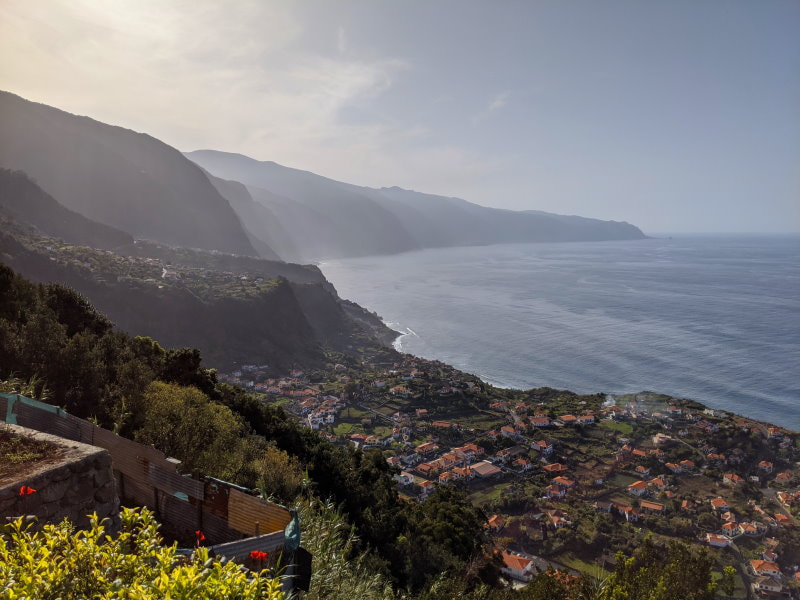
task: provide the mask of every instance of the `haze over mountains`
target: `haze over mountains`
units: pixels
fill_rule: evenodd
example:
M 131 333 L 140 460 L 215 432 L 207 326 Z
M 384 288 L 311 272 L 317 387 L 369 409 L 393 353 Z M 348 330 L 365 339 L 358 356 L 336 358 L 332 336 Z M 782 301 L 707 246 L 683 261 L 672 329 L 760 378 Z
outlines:
M 261 162 L 242 155 L 207 150 L 185 153 L 189 158 L 217 177 L 243 183 L 258 207 L 254 208 L 248 199 L 228 197 L 231 203 L 256 236 L 267 240 L 278 254 L 289 260 L 316 260 L 324 258 L 386 254 L 424 248 L 518 242 L 594 241 L 645 238 L 639 229 L 627 223 L 558 215 L 537 211 L 513 211 L 480 206 L 461 199 L 421 193 L 396 187 L 376 189 L 344 183 L 308 172 L 282 166 L 270 161 Z
M 44 190 L 66 207 L 100 222 L 125 231 L 138 238 L 148 238 L 170 244 L 249 255 L 256 254 L 231 206 L 209 182 L 202 170 L 186 159 L 175 149 L 150 136 L 75 115 L 4 92 L 0 92 L 0 167 L 24 171 Z
M 133 236 L 173 245 L 292 261 L 310 261 L 332 258 L 394 253 L 423 248 L 515 242 L 536 242 L 635 239 L 645 237 L 639 229 L 626 223 L 567 217 L 534 211 L 510 211 L 479 206 L 460 199 L 420 193 L 398 188 L 370 188 L 344 183 L 311 173 L 234 154 L 205 150 L 184 154 L 148 135 L 110 125 L 27 100 L 7 92 L 0 92 L 0 167 L 23 171 L 64 207 Z

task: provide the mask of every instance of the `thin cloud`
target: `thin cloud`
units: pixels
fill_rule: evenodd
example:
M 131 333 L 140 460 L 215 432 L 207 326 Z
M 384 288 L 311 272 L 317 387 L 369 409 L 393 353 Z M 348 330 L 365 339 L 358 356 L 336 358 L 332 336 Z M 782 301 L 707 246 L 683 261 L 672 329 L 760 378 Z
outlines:
M 497 94 L 490 102 L 487 108 L 488 111 L 495 111 L 504 108 L 507 104 L 511 96 L 511 91 L 504 91 Z
M 302 20 L 284 5 L 244 0 L 235 4 L 178 0 L 166 4 L 158 0 L 92 2 L 85 0 L 41 4 L 20 0 L 4 0 L 0 5 L 0 76 L 4 89 L 62 109 L 151 134 L 180 149 L 212 148 L 242 153 L 366 185 L 398 185 L 442 193 L 467 192 L 471 180 L 498 167 L 475 151 L 436 137 L 425 123 L 399 120 L 373 109 L 415 67 L 405 59 L 389 55 L 357 56 L 344 27 L 336 27 L 333 54 L 305 40 Z M 362 118 L 351 119 L 353 108 Z

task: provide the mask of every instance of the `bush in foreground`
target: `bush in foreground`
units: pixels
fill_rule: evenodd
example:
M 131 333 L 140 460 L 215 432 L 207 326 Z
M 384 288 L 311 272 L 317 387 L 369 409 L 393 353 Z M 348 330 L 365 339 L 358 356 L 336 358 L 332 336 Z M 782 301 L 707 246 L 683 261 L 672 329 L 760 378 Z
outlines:
M 89 598 L 101 600 L 216 600 L 225 599 L 248 600 L 284 600 L 279 581 L 267 572 L 250 572 L 235 563 L 210 558 L 207 549 L 198 548 L 190 560 L 176 555 L 177 545 L 164 546 L 152 513 L 145 509 L 122 509 L 120 533 L 114 536 L 107 535 L 104 526 L 95 515 L 88 530 L 77 531 L 66 521 L 56 525 L 46 525 L 36 532 L 18 519 L 0 529 L 0 597 L 8 600 Z

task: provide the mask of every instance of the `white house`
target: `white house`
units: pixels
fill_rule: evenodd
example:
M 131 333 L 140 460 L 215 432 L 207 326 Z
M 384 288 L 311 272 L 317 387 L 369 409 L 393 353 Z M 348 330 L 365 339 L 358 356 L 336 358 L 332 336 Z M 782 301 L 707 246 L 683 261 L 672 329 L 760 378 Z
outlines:
M 731 546 L 731 541 L 729 538 L 711 533 L 706 533 L 706 540 L 709 545 L 713 547 L 721 548 L 725 548 Z
M 534 565 L 532 560 L 519 554 L 503 551 L 502 556 L 504 565 L 501 569 L 501 572 L 519 581 L 528 582 L 532 579 Z
M 402 485 L 409 485 L 413 484 L 415 480 L 414 476 L 410 473 L 404 471 L 399 474 L 395 475 L 395 479 Z

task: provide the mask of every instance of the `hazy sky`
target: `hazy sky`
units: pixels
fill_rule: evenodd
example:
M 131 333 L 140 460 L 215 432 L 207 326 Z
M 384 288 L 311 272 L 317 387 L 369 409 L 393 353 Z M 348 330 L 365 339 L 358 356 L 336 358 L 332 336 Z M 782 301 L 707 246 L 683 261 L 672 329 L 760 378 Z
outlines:
M 30 99 L 151 134 L 183 150 L 207 148 L 238 152 L 359 184 L 402 187 L 460 197 L 486 205 L 519 209 L 528 208 L 633 222 L 647 231 L 800 231 L 800 0 L 687 0 L 361 1 L 287 2 L 127 0 L 0 0 L 0 87 Z

